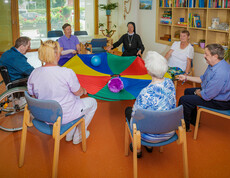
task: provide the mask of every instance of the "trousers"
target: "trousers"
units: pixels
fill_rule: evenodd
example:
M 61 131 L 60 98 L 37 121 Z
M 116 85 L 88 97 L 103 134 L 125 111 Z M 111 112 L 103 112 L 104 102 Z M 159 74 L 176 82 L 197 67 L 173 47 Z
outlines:
M 200 88 L 189 88 L 184 91 L 184 96 L 182 96 L 179 100 L 179 104 L 177 105 L 183 105 L 184 114 L 184 118 L 186 126 L 186 130 L 190 129 L 190 124 L 195 125 L 196 122 L 197 108 L 198 105 L 210 108 L 222 110 L 226 110 L 230 109 L 230 101 L 221 101 L 213 100 L 207 101 L 198 96 L 194 94 L 194 91 L 197 89 L 202 89 Z

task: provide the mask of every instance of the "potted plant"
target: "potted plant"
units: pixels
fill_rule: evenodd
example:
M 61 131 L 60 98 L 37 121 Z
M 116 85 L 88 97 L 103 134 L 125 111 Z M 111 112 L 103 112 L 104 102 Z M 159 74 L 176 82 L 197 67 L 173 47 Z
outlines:
M 205 40 L 203 39 L 202 38 L 199 42 L 200 47 L 204 49 L 205 47 Z
M 230 62 L 230 48 L 228 48 L 225 52 L 224 58 L 229 64 Z
M 106 15 L 111 15 L 111 10 L 113 10 L 118 7 L 118 3 L 109 3 L 105 4 L 101 4 L 99 5 L 100 9 L 105 10 L 106 10 Z
M 104 30 L 104 23 L 99 23 L 99 28 L 100 30 Z
M 116 25 L 114 24 L 111 29 L 112 30 L 105 29 L 106 33 L 107 38 L 108 37 L 111 37 L 115 31 L 114 29 L 116 28 Z

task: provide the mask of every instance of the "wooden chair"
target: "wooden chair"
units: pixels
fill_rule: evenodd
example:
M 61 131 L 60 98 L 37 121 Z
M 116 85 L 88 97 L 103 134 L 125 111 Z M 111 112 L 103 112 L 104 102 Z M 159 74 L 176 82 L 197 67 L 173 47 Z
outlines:
M 197 112 L 197 116 L 196 121 L 194 135 L 194 140 L 196 140 L 197 139 L 199 124 L 201 116 L 201 112 L 205 112 L 221 117 L 228 119 L 230 119 L 230 110 L 220 110 L 209 108 L 202 106 L 198 106 L 199 108 Z
M 24 112 L 23 127 L 21 141 L 19 161 L 19 167 L 22 167 L 24 163 L 25 148 L 27 132 L 27 127 L 30 127 L 34 125 L 36 129 L 45 134 L 50 135 L 54 138 L 54 153 L 53 160 L 52 177 L 57 177 L 58 162 L 59 156 L 59 150 L 60 140 L 64 137 L 65 137 L 68 132 L 78 125 L 81 124 L 82 141 L 82 148 L 85 153 L 86 149 L 86 144 L 85 125 L 85 121 L 83 118 L 83 116 L 71 122 L 64 125 L 61 124 L 62 116 L 62 109 L 59 103 L 53 100 L 41 100 L 30 97 L 28 93 L 25 90 L 25 95 L 28 105 L 26 105 Z M 34 117 L 34 118 L 31 123 L 30 116 L 30 111 Z
M 107 38 L 94 38 L 96 39 L 92 39 L 90 43 L 86 43 L 86 47 L 88 51 L 89 50 L 91 53 L 95 54 L 93 53 L 98 53 L 105 52 L 107 51 L 103 48 L 107 46 Z
M 165 111 L 154 111 L 141 109 L 137 109 L 133 117 L 133 129 L 130 128 L 130 123 L 127 121 L 125 125 L 125 155 L 128 156 L 129 140 L 129 136 L 132 142 L 133 148 L 133 170 L 134 178 L 137 178 L 137 149 L 141 149 L 141 145 L 153 147 L 160 147 L 160 151 L 163 151 L 162 146 L 169 144 L 175 141 L 179 144 L 182 144 L 183 152 L 184 177 L 189 178 L 188 167 L 187 149 L 186 134 L 185 123 L 183 117 L 183 107 L 179 105 L 179 107 L 171 110 Z M 176 133 L 168 140 L 162 142 L 156 143 L 152 143 L 141 140 L 141 132 L 146 133 L 156 134 L 160 134 L 169 132 L 174 130 L 178 130 L 178 136 Z

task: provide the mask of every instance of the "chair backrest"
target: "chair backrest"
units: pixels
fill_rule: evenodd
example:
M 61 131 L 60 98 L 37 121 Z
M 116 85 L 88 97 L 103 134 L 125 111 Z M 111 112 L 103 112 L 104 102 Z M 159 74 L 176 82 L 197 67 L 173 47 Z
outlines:
M 62 119 L 62 109 L 60 105 L 57 101 L 51 100 L 42 100 L 34 98 L 29 95 L 27 91 L 25 91 L 25 96 L 28 106 L 28 108 L 34 117 L 36 119 L 44 122 L 51 123 L 55 123 L 58 117 L 61 116 Z
M 178 129 L 178 125 L 179 127 L 181 124 L 181 119 L 183 119 L 183 108 L 184 107 L 180 106 L 176 108 L 171 110 L 159 111 L 155 111 L 143 109 L 137 109 L 133 117 L 133 123 L 136 123 L 137 127 L 137 129 L 144 133 L 160 134 L 165 133 Z
M 91 43 L 92 47 L 103 47 L 107 46 L 107 38 L 98 38 L 96 39 L 92 39 Z
M 7 68 L 4 66 L 0 66 L 0 72 L 2 77 L 5 84 L 6 85 L 11 82 L 9 74 Z
M 87 31 L 76 31 L 75 30 L 74 35 L 78 36 L 83 35 L 88 35 Z
M 53 31 L 48 31 L 47 37 L 49 38 L 54 37 L 59 37 L 63 36 L 63 32 L 60 30 L 55 30 Z

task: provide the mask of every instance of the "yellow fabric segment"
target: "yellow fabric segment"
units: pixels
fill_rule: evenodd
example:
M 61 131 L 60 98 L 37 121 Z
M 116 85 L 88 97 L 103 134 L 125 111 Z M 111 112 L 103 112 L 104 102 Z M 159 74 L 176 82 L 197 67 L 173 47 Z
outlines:
M 151 80 L 152 80 L 152 77 L 148 74 L 144 75 L 122 75 L 121 77 L 129 78 L 136 79 Z M 166 72 L 164 76 L 166 78 L 167 78 L 171 79 L 172 77 Z
M 76 74 L 84 75 L 93 76 L 110 76 L 110 75 L 98 72 L 89 67 L 76 55 L 77 56 L 75 56 L 62 66 L 65 67 L 72 69 Z

